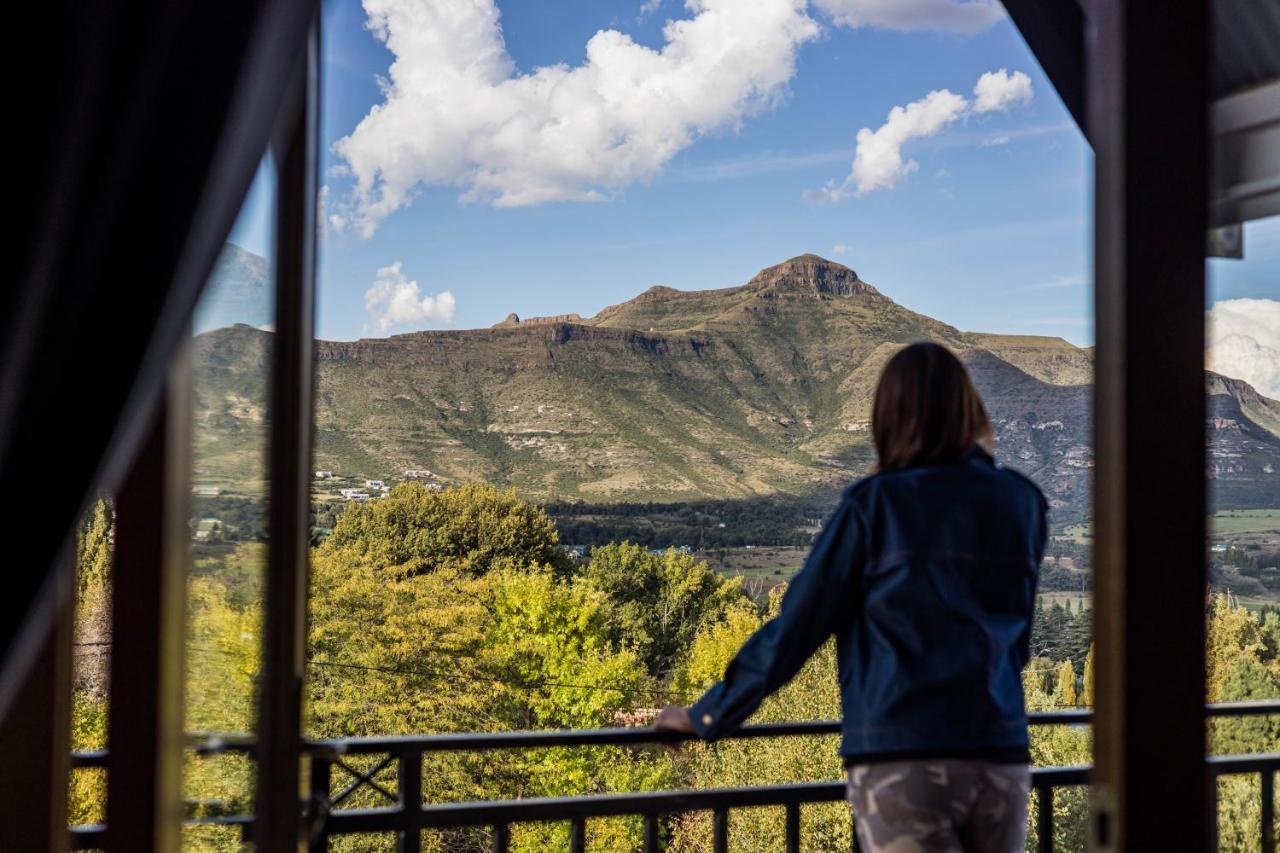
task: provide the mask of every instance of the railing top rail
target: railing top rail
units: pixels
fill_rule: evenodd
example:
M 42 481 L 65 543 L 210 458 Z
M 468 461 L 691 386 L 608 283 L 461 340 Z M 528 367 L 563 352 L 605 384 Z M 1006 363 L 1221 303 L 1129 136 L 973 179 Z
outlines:
M 619 727 L 596 729 L 497 732 L 493 733 L 458 733 L 321 739 L 305 741 L 303 748 L 311 753 L 364 754 L 374 753 L 404 755 L 419 753 L 603 745 L 674 744 L 691 740 L 693 736 L 645 727 Z M 724 739 L 827 735 L 840 734 L 840 722 L 835 720 L 758 724 L 746 726 L 725 735 Z M 254 751 L 254 739 L 249 735 L 213 733 L 193 733 L 188 735 L 188 746 L 203 755 Z M 1280 700 L 1254 700 L 1208 704 L 1205 708 L 1206 718 L 1280 715 Z M 1080 725 L 1092 722 L 1092 710 L 1063 709 L 1028 713 L 1030 725 Z M 72 766 L 76 768 L 106 767 L 107 750 L 89 750 L 72 753 Z
M 1245 716 L 1280 715 L 1280 699 L 1268 699 L 1264 700 L 1256 700 L 1221 702 L 1206 705 L 1206 715 L 1210 717 L 1228 717 Z
M 348 738 L 309 741 L 308 747 L 314 752 L 332 751 L 348 754 L 371 753 L 411 754 L 415 753 L 603 745 L 676 744 L 696 739 L 696 736 L 644 726 L 595 729 L 493 732 Z M 725 740 L 806 735 L 834 735 L 840 732 L 839 721 L 812 721 L 791 723 L 770 723 L 745 726 L 724 736 Z
M 673 744 L 696 740 L 696 736 L 644 727 L 617 727 L 599 729 L 524 731 L 485 733 L 457 733 L 324 739 L 309 741 L 307 747 L 314 752 L 329 751 L 340 754 L 410 754 L 436 752 L 603 745 Z M 842 731 L 839 720 L 755 724 L 744 726 L 723 736 L 723 740 L 814 735 L 837 735 Z M 1091 718 L 1090 710 L 1069 710 L 1034 712 L 1028 715 L 1030 725 L 1087 724 Z
M 1206 761 L 1210 771 L 1214 775 L 1227 775 L 1245 773 L 1270 772 L 1280 771 L 1280 751 L 1269 753 L 1257 753 L 1238 755 L 1223 755 L 1206 757 Z

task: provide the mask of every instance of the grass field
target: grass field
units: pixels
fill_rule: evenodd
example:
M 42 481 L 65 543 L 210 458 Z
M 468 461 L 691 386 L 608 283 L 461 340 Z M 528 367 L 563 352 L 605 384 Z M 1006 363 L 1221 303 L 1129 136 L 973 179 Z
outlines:
M 790 580 L 801 568 L 808 553 L 809 548 L 758 546 L 721 549 L 711 549 L 694 554 L 699 559 L 706 560 L 712 569 L 728 577 L 742 577 L 750 594 L 754 597 L 765 597 L 769 590 L 781 583 Z
M 1258 509 L 1227 510 L 1216 513 L 1210 518 L 1210 526 L 1212 533 L 1221 534 L 1267 531 L 1280 531 L 1280 508 L 1262 508 Z
M 1280 508 L 1259 508 L 1218 511 L 1209 518 L 1210 531 L 1214 534 L 1228 534 L 1273 531 L 1280 531 Z M 1086 523 L 1069 526 L 1063 529 L 1062 535 L 1073 538 L 1087 538 L 1092 536 L 1092 524 Z

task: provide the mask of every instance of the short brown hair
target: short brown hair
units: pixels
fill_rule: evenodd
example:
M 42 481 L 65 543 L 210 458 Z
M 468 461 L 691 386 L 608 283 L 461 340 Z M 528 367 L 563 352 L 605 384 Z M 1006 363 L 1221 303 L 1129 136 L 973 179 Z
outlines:
M 982 402 L 963 364 L 946 348 L 936 343 L 921 342 L 907 346 L 892 357 L 883 371 L 875 395 L 871 427 L 878 458 L 878 471 L 890 471 L 925 465 L 943 464 L 960 460 L 977 444 L 988 442 L 994 433 Z

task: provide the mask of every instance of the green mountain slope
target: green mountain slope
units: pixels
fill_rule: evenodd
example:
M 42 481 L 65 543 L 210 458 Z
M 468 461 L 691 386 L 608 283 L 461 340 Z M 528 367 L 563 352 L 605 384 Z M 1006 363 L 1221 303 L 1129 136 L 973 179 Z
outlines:
M 867 470 L 873 459 L 868 428 L 873 391 L 881 367 L 898 347 L 913 340 L 934 339 L 956 350 L 969 367 L 997 426 L 999 457 L 1035 477 L 1064 514 L 1085 512 L 1092 459 L 1088 427 L 1090 355 L 1060 339 L 965 333 L 898 305 L 843 266 L 808 254 L 766 269 L 744 286 L 691 293 L 658 287 L 592 317 L 509 318 L 491 329 L 426 332 L 352 342 L 318 342 L 316 465 L 343 474 L 395 478 L 408 468 L 428 468 L 446 482 L 482 479 L 513 485 L 529 497 L 616 501 L 661 501 L 813 493 L 837 487 Z M 233 482 L 245 466 L 246 452 L 235 436 L 249 436 L 256 411 L 244 402 L 260 392 L 267 332 L 236 325 L 197 338 L 200 420 L 213 432 L 201 439 L 200 477 Z M 1209 386 L 1240 402 L 1242 417 L 1261 436 L 1251 448 L 1242 494 L 1277 488 L 1264 466 L 1280 467 L 1280 407 L 1241 383 L 1211 377 Z

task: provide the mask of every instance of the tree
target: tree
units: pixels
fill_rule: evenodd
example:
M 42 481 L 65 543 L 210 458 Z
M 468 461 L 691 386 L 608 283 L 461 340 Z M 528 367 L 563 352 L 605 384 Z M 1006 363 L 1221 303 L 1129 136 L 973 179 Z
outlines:
M 95 595 L 105 588 L 110 575 L 111 559 L 111 545 L 114 521 L 113 507 L 107 499 L 99 497 L 91 510 L 82 517 L 78 526 L 77 547 L 77 585 L 81 600 Z
M 611 724 L 616 713 L 639 707 L 656 689 L 634 648 L 614 644 L 612 615 L 618 605 L 591 577 L 573 576 L 560 558 L 555 527 L 541 511 L 519 501 L 512 493 L 476 486 L 439 493 L 401 486 L 385 499 L 349 508 L 335 526 L 334 535 L 314 551 L 308 728 L 313 735 L 328 736 L 549 728 L 588 728 Z M 427 756 L 423 774 L 428 799 L 489 799 L 651 789 L 670 785 L 671 762 L 657 750 L 626 753 L 615 747 Z M 608 850 L 636 847 L 642 830 L 639 820 L 609 819 L 591 822 L 591 843 Z M 512 847 L 520 851 L 566 848 L 567 828 L 561 824 L 513 826 Z M 430 842 L 448 850 L 479 848 L 484 830 L 459 830 L 440 834 Z M 375 796 L 362 791 L 352 804 L 377 805 Z
M 1221 594 L 1214 597 L 1210 606 L 1208 624 L 1207 662 L 1207 697 L 1210 702 L 1222 701 L 1225 683 L 1241 656 L 1256 657 L 1265 650 L 1261 626 L 1256 618 L 1244 608 L 1230 601 L 1227 596 Z
M 798 738 L 726 740 L 712 746 L 693 744 L 687 748 L 687 784 L 693 788 L 762 785 L 836 778 L 843 773 L 836 736 Z M 771 591 L 768 611 L 763 617 L 742 604 L 729 608 L 721 619 L 702 626 L 676 681 L 694 697 L 721 677 L 727 664 L 744 642 L 766 619 L 777 615 L 785 585 Z M 840 694 L 834 641 L 825 642 L 787 685 L 765 700 L 750 722 L 773 722 L 836 719 L 840 716 Z M 848 806 L 844 803 L 806 805 L 801 823 L 801 849 L 808 851 L 849 850 L 852 842 Z M 744 850 L 777 850 L 783 847 L 784 817 L 779 809 L 741 809 L 732 816 L 732 848 Z M 704 811 L 681 815 L 674 821 L 671 849 L 678 851 L 703 851 L 711 832 L 711 815 Z
M 722 618 L 729 607 L 745 599 L 740 579 L 727 579 L 712 570 L 706 562 L 672 549 L 660 554 L 651 553 L 638 545 L 623 543 L 594 548 L 584 574 L 614 601 L 611 617 L 612 636 L 618 648 L 632 648 L 654 676 L 668 673 L 679 658 L 686 654 L 701 628 Z
M 1053 696 L 1059 705 L 1073 708 L 1076 704 L 1076 680 L 1074 668 L 1070 660 L 1063 660 L 1058 669 L 1057 682 Z
M 407 577 L 450 567 L 464 575 L 480 576 L 494 568 L 535 565 L 550 566 L 563 573 L 569 570 L 570 564 L 558 547 L 559 537 L 554 522 L 542 509 L 519 499 L 513 490 L 503 491 L 485 484 L 475 483 L 441 491 L 430 491 L 421 482 L 407 482 L 396 487 L 384 498 L 348 505 L 319 550 L 321 554 L 361 560 L 387 576 Z
M 1081 704 L 1085 707 L 1090 708 L 1094 707 L 1094 648 L 1091 643 L 1085 660 L 1083 674 L 1082 693 L 1080 699 Z

